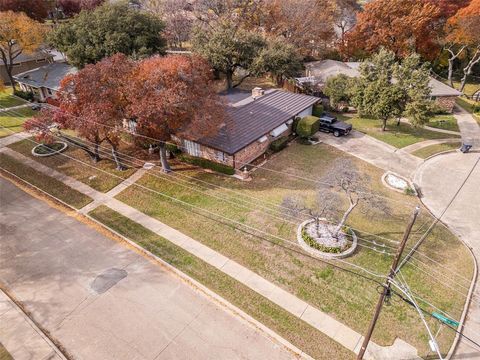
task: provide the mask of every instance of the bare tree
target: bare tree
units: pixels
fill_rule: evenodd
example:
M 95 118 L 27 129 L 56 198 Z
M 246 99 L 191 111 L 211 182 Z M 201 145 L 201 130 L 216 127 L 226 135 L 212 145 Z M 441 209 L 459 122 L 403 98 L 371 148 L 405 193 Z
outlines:
M 339 212 L 341 216 L 333 231 L 327 225 L 324 229 L 329 232 L 333 238 L 338 239 L 340 232 L 345 225 L 350 215 L 361 204 L 365 205 L 360 208 L 365 214 L 375 209 L 385 213 L 389 213 L 389 207 L 381 198 L 371 193 L 369 187 L 370 177 L 359 171 L 353 161 L 347 158 L 344 158 L 340 160 L 336 160 L 335 164 L 327 170 L 326 175 L 320 179 L 316 199 L 312 202 L 308 203 L 305 199 L 298 197 L 287 197 L 283 200 L 282 205 L 286 210 L 287 215 L 298 217 L 302 215 L 307 215 L 315 221 L 317 233 L 320 238 L 320 228 L 321 218 L 333 219 L 338 218 Z M 343 205 L 345 197 L 348 203 L 348 208 L 344 211 L 340 209 Z

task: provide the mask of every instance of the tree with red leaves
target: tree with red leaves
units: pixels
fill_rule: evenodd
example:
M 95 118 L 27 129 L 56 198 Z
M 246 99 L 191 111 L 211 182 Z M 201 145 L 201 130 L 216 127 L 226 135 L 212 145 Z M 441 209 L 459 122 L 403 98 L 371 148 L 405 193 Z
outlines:
M 42 112 L 26 125 L 26 129 L 35 131 L 41 136 L 48 139 L 49 125 L 54 123 L 59 124 L 61 128 L 73 130 L 81 137 L 94 144 L 93 149 L 86 145 L 80 145 L 92 158 L 95 162 L 100 161 L 99 146 L 106 141 L 112 148 L 112 156 L 119 170 L 125 169 L 118 155 L 118 148 L 123 130 L 123 120 L 126 116 L 127 100 L 125 96 L 129 86 L 128 81 L 135 63 L 122 54 L 117 54 L 92 65 L 88 65 L 76 74 L 69 75 L 62 80 L 59 92 L 59 109 L 52 111 Z M 75 141 L 66 137 L 70 141 Z
M 382 47 L 394 52 L 397 58 L 402 58 L 416 52 L 427 58 L 434 58 L 436 54 L 432 50 L 435 46 L 436 21 L 441 11 L 432 1 L 420 0 L 376 0 L 365 5 L 364 11 L 358 14 L 356 25 L 347 37 L 347 45 L 348 55 L 361 54 L 374 54 Z
M 77 14 L 82 10 L 91 10 L 99 6 L 105 2 L 105 0 L 57 0 L 57 5 L 62 11 L 65 16 L 69 17 L 73 16 Z
M 463 76 L 461 80 L 460 91 L 464 91 L 468 78 L 471 74 L 475 65 L 480 64 L 480 0 L 472 0 L 468 6 L 461 9 L 453 16 L 448 21 L 446 27 L 446 44 L 445 48 L 449 55 L 449 80 L 453 87 L 452 75 L 453 73 L 453 64 L 455 60 L 462 57 L 465 63 L 463 70 Z
M 159 153 L 163 171 L 167 172 L 171 171 L 166 154 L 166 142 L 170 141 L 173 135 L 182 138 L 194 140 L 207 136 L 218 130 L 224 118 L 223 108 L 211 84 L 212 78 L 211 69 L 207 62 L 199 57 L 172 56 L 164 57 L 155 56 L 141 61 L 132 74 L 128 93 L 129 103 L 128 109 L 129 119 L 136 120 L 136 132 L 141 135 L 157 139 L 159 143 Z
M 0 0 L 0 12 L 5 11 L 24 12 L 28 16 L 33 19 L 38 21 L 42 21 L 47 18 L 49 9 L 48 2 L 44 0 Z

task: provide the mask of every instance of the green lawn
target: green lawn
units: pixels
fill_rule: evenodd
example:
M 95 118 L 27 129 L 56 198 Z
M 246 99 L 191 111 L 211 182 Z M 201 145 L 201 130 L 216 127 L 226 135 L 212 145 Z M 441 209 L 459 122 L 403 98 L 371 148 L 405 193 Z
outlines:
M 12 89 L 9 88 L 2 91 L 0 91 L 0 108 L 11 107 L 20 105 L 25 104 L 28 102 L 24 100 L 15 96 L 12 96 Z
M 23 131 L 23 123 L 33 115 L 34 111 L 29 108 L 22 108 L 17 110 L 16 108 L 15 113 L 7 112 L 0 112 L 0 138 L 11 135 L 15 133 Z
M 456 118 L 452 115 L 436 115 L 431 119 L 427 125 L 434 128 L 459 132 L 460 130 L 457 123 Z
M 126 178 L 132 175 L 136 170 L 131 168 L 124 171 L 117 171 L 113 161 L 106 159 L 102 160 L 96 164 L 92 161 L 86 152 L 75 146 L 70 144 L 66 151 L 61 154 L 48 157 L 37 157 L 32 155 L 31 152 L 36 143 L 31 141 L 33 139 L 26 139 L 19 142 L 9 145 L 10 148 L 41 163 L 78 180 L 101 192 L 107 192 L 122 182 Z M 116 176 L 108 175 L 111 174 Z
M 101 206 L 88 214 L 94 218 L 158 256 L 173 266 L 206 286 L 268 327 L 305 352 L 317 359 L 354 359 L 353 354 L 325 335 L 309 325 L 234 279 L 212 266 L 138 224 L 105 206 Z
M 382 121 L 357 117 L 346 121 L 352 124 L 354 129 L 369 135 L 379 140 L 389 144 L 397 148 L 402 148 L 415 143 L 432 139 L 441 139 L 445 138 L 445 134 L 438 132 L 432 131 L 419 127 L 415 127 L 407 123 L 402 122 L 398 127 L 396 122 L 392 121 L 388 123 L 386 132 L 381 130 L 381 122 Z
M 420 149 L 411 154 L 424 159 L 425 159 L 435 154 L 445 151 L 457 149 L 461 147 L 461 142 L 456 142 L 452 143 L 447 143 L 431 145 Z
M 90 203 L 92 200 L 89 196 L 85 195 L 53 178 L 43 174 L 15 159 L 5 154 L 0 154 L 0 167 L 14 174 L 29 183 L 39 188 L 55 197 L 76 208 L 79 209 Z
M 472 95 L 478 90 L 480 89 L 480 83 L 470 81 L 469 83 L 468 81 L 464 89 L 464 94 L 471 96 Z M 455 89 L 460 89 L 460 81 L 453 81 Z M 449 86 L 451 85 L 449 84 L 448 84 Z
M 367 328 L 378 296 L 377 286 L 369 281 L 334 268 L 310 257 L 291 250 L 296 243 L 295 234 L 300 219 L 289 222 L 285 220 L 285 214 L 278 207 L 286 196 L 298 195 L 310 203 L 317 197 L 317 185 L 312 182 L 292 178 L 283 173 L 274 173 L 260 169 L 252 173 L 252 181 L 244 182 L 224 176 L 192 170 L 182 170 L 179 174 L 190 176 L 197 180 L 186 180 L 174 173 L 167 178 L 175 180 L 171 183 L 163 176 L 146 175 L 138 182 L 151 189 L 257 229 L 268 232 L 270 236 L 254 230 L 232 225 L 229 221 L 176 202 L 161 195 L 133 186 L 118 195 L 118 199 L 175 228 L 231 258 L 339 320 L 361 333 Z M 394 244 L 367 234 L 367 232 L 399 241 L 414 205 L 420 204 L 417 198 L 388 190 L 380 183 L 383 171 L 326 145 L 306 146 L 294 143 L 266 164 L 271 169 L 319 180 L 339 158 L 347 157 L 356 164 L 362 172 L 370 176 L 369 190 L 386 197 L 384 201 L 392 211 L 392 215 L 363 206 L 355 211 L 349 220 L 349 225 L 361 230 L 359 234 L 363 239 L 389 245 Z M 415 311 L 401 302 L 395 302 L 395 306 L 385 307 L 373 338 L 378 344 L 390 345 L 397 336 L 415 346 L 424 356 L 428 351 L 428 341 L 424 335 L 425 331 Z M 468 251 L 462 243 L 444 227 L 436 226 L 419 249 L 444 266 L 468 277 L 472 276 L 473 266 Z M 411 288 L 458 319 L 462 313 L 464 298 L 456 292 L 437 282 L 408 264 L 403 271 Z M 360 246 L 358 251 L 348 261 L 384 275 L 389 269 L 391 256 Z M 424 209 L 417 223 L 410 245 L 420 237 L 422 225 L 433 221 L 428 211 Z M 443 330 L 439 338 L 442 351 L 447 351 L 454 337 L 453 333 Z M 200 183 L 200 180 L 232 189 L 238 194 Z M 445 271 L 432 261 L 428 264 L 431 271 Z M 338 218 L 346 205 L 344 197 L 338 204 Z M 370 245 L 380 252 L 385 247 L 362 241 L 362 245 Z M 438 330 L 438 324 L 429 320 L 434 330 Z M 391 253 L 396 249 L 386 247 Z M 277 236 L 286 240 L 285 244 Z M 181 187 L 182 180 L 187 182 Z

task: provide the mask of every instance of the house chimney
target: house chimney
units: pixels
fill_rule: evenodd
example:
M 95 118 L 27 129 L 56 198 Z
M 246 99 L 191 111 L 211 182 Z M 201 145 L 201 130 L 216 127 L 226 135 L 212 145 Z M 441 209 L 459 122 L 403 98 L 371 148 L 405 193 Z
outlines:
M 252 89 L 252 97 L 254 100 L 264 95 L 264 93 L 265 93 L 263 89 L 259 87 L 256 87 Z

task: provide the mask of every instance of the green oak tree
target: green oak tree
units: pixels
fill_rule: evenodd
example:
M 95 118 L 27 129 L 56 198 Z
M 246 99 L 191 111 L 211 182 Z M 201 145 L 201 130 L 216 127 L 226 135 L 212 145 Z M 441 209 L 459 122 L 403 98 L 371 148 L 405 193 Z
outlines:
M 261 51 L 265 46 L 265 41 L 261 35 L 255 32 L 242 29 L 237 27 L 232 22 L 226 22 L 214 27 L 203 28 L 198 28 L 193 32 L 192 45 L 194 51 L 209 61 L 212 67 L 219 72 L 225 74 L 227 82 L 227 90 L 238 86 L 255 71 L 254 64 Z M 236 71 L 241 69 L 244 71 L 239 81 L 235 85 L 233 78 Z
M 302 69 L 302 58 L 299 54 L 298 50 L 292 45 L 286 42 L 283 38 L 278 37 L 267 39 L 266 45 L 259 53 L 253 64 L 253 68 L 256 73 L 259 74 L 269 73 L 275 81 L 277 85 L 283 85 L 286 78 L 298 75 Z
M 158 17 L 131 7 L 125 2 L 113 4 L 107 3 L 91 11 L 85 10 L 68 22 L 61 25 L 49 35 L 49 41 L 57 49 L 65 53 L 72 64 L 81 68 L 88 64 L 95 63 L 106 57 L 119 53 L 136 58 L 142 58 L 158 53 L 163 54 L 165 46 L 165 41 L 162 35 L 164 24 Z
M 328 78 L 323 89 L 324 94 L 329 97 L 331 107 L 336 109 L 341 102 L 350 102 L 350 87 L 352 83 L 352 79 L 347 76 L 343 74 L 338 75 L 333 77 Z

